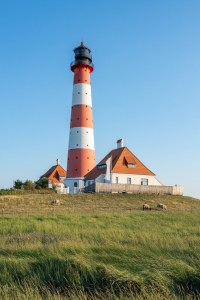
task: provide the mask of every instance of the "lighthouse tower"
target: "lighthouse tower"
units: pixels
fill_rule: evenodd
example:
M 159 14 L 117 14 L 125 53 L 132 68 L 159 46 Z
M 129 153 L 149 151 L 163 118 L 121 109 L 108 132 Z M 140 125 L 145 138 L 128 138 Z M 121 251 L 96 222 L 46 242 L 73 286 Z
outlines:
M 69 192 L 73 193 L 84 187 L 84 176 L 95 167 L 95 161 L 94 138 L 93 125 L 92 106 L 91 89 L 90 74 L 93 70 L 92 57 L 88 48 L 84 46 L 82 41 L 80 46 L 74 49 L 75 56 L 75 60 L 70 64 L 71 70 L 74 74 L 73 90 L 70 125 L 69 144 L 68 148 L 67 171 L 67 175 L 65 181 L 65 187 L 69 187 Z

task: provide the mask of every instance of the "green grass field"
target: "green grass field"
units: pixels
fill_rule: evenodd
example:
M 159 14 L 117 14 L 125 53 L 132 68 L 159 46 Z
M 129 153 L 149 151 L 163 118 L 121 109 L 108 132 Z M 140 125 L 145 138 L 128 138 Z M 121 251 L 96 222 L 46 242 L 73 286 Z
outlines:
M 79 195 L 56 195 L 56 199 L 60 199 L 62 205 L 52 208 L 50 202 L 55 199 L 55 195 L 40 195 L 0 197 L 0 209 L 4 211 L 0 218 L 0 299 L 200 299 L 200 201 L 189 197 L 148 195 L 77 194 Z M 156 210 L 156 204 L 160 202 L 167 205 L 167 212 Z M 152 207 L 152 212 L 142 212 L 142 203 L 149 203 Z

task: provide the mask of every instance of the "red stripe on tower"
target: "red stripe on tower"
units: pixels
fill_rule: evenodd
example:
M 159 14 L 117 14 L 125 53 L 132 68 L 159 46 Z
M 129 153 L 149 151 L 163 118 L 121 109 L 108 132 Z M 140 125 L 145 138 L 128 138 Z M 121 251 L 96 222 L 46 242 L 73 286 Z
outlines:
M 71 113 L 70 128 L 69 142 L 67 166 L 67 175 L 64 186 L 69 187 L 69 191 L 72 193 L 84 187 L 84 177 L 95 165 L 94 135 L 93 128 L 92 106 L 90 74 L 93 70 L 92 58 L 90 49 L 86 48 L 81 42 L 81 45 L 74 49 L 75 59 L 71 64 L 71 69 L 74 74 L 73 92 Z

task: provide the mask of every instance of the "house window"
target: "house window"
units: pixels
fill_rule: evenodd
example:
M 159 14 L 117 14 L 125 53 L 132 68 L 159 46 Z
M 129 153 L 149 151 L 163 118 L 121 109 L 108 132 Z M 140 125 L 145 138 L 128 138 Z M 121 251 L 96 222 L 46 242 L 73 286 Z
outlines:
M 74 182 L 74 187 L 77 187 L 77 182 Z
M 142 178 L 141 181 L 141 185 L 148 185 L 148 179 L 146 179 Z
M 133 163 L 128 163 L 128 165 L 126 166 L 131 167 L 135 167 L 135 164 Z
M 106 168 L 107 165 L 105 164 L 100 164 L 102 165 L 98 165 L 97 168 L 98 169 Z
M 65 180 L 65 176 L 60 176 L 59 182 L 60 181 L 64 181 Z
M 127 184 L 131 184 L 131 178 L 127 178 Z
M 116 177 L 116 182 L 118 185 L 118 177 Z
M 88 187 L 90 185 L 90 181 L 88 181 Z

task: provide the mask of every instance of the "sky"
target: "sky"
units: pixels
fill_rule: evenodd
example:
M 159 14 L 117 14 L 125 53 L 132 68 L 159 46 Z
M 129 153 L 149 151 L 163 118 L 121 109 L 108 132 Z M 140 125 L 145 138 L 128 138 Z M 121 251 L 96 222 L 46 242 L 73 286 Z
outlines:
M 199 182 L 200 170 L 200 54 L 200 0 L 173 0 L 165 1 L 156 0 L 126 1 L 112 0 L 106 1 L 36 0 L 32 1 L 22 0 L 0 0 L 0 182 L 0 189 L 13 187 L 13 180 L 29 180 L 35 181 L 60 159 L 60 163 L 66 170 L 73 83 L 73 75 L 69 66 L 74 59 L 73 49 L 83 43 L 90 48 L 93 56 L 94 70 L 91 76 L 96 164 L 110 151 L 116 148 L 116 140 L 123 138 L 125 144 L 156 176 L 165 185 L 183 184 L 184 196 L 200 198 L 200 186 Z

